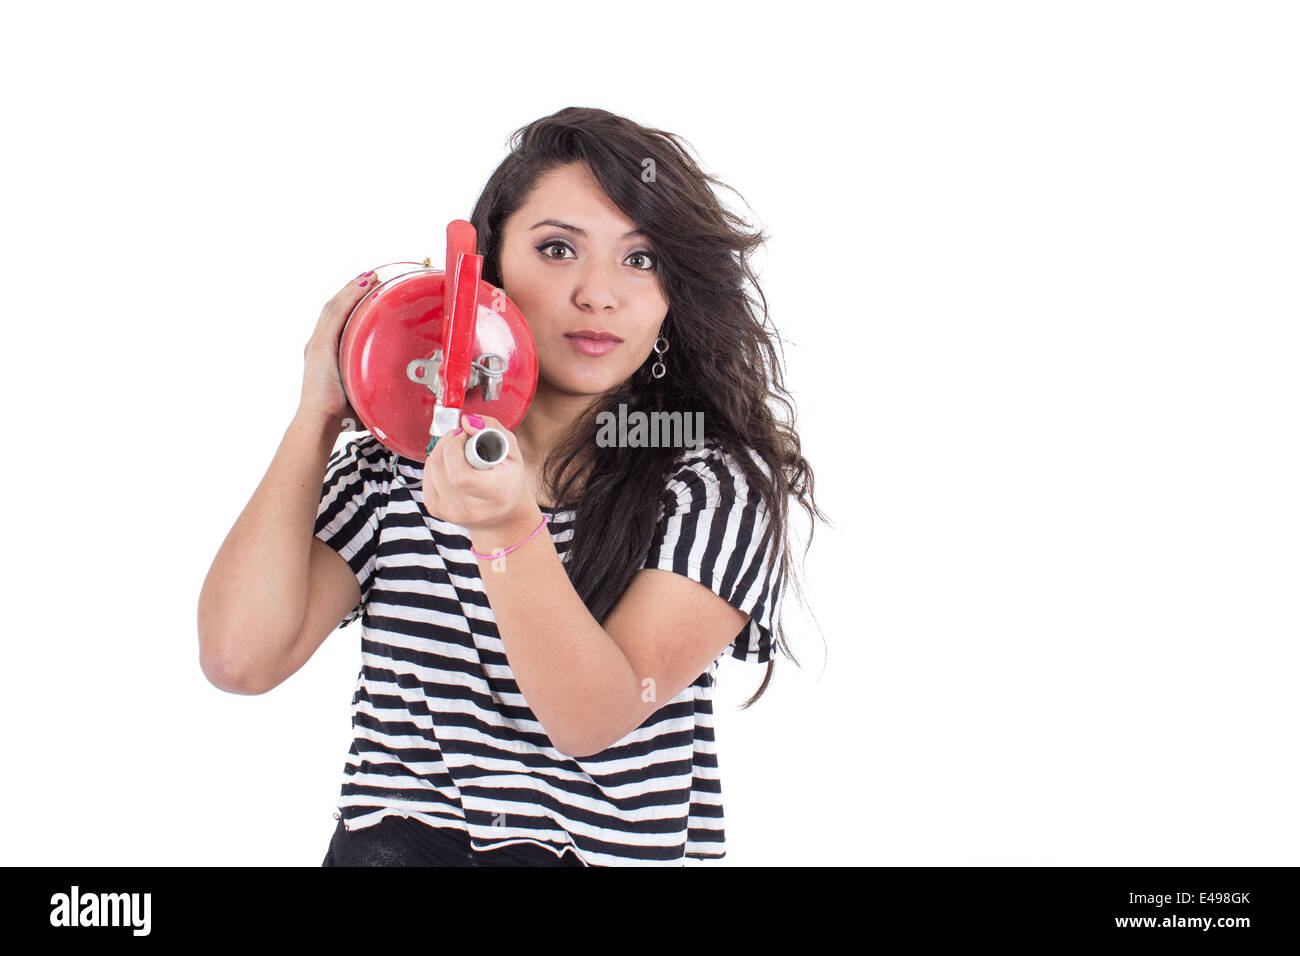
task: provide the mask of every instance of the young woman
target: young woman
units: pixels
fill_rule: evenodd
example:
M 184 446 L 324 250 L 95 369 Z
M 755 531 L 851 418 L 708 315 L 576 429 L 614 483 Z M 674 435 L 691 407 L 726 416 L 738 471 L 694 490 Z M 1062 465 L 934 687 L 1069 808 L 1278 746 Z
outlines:
M 329 301 L 307 346 L 301 405 L 262 483 L 217 555 L 199 601 L 202 665 L 212 683 L 234 693 L 263 693 L 295 673 L 334 629 L 362 618 L 362 659 L 353 699 L 354 740 L 345 765 L 337 828 L 323 865 L 672 865 L 725 853 L 721 790 L 712 719 L 713 680 L 722 655 L 769 665 L 755 701 L 768 686 L 776 645 L 793 659 L 780 628 L 780 607 L 788 585 L 787 520 L 791 494 L 816 517 L 812 474 L 793 428 L 772 415 L 769 397 L 791 410 L 771 339 L 744 288 L 757 285 L 747 258 L 764 239 L 723 207 L 677 138 L 599 109 L 568 108 L 518 130 L 473 210 L 485 280 L 504 289 L 529 320 L 541 368 L 535 400 L 510 440 L 509 459 L 485 472 L 468 466 L 464 443 L 481 428 L 501 425 L 491 417 L 462 416 L 460 431 L 439 440 L 425 462 L 398 456 L 366 432 L 330 456 L 335 437 L 351 413 L 338 377 L 338 340 L 347 316 L 375 279 L 364 272 Z M 676 412 L 705 426 L 702 440 L 689 447 L 597 441 L 604 412 L 618 413 Z

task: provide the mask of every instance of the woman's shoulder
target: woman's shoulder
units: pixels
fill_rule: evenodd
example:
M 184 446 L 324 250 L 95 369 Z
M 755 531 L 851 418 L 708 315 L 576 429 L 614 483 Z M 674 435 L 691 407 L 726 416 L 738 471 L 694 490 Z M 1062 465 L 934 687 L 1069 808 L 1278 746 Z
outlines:
M 682 492 L 697 494 L 702 492 L 712 506 L 726 499 L 747 499 L 753 496 L 750 480 L 756 470 L 764 475 L 770 475 L 770 469 L 753 449 L 747 446 L 728 446 L 719 441 L 710 439 L 697 446 L 684 449 L 674 462 L 666 490 L 670 495 L 680 498 Z M 752 462 L 748 469 L 742 464 L 742 455 Z
M 699 445 L 684 449 L 675 461 L 675 473 L 679 475 L 689 471 L 698 473 L 706 477 L 743 476 L 748 472 L 740 460 L 744 457 L 765 474 L 770 474 L 770 470 L 759 454 L 750 446 L 729 446 L 716 439 L 708 439 Z
M 348 433 L 341 450 L 369 458 L 387 457 L 392 454 L 373 433 L 367 430 Z
M 362 431 L 349 434 L 341 445 L 332 453 L 330 461 L 332 468 L 345 468 L 369 473 L 372 478 L 390 475 L 394 467 L 394 460 L 397 456 L 369 431 Z

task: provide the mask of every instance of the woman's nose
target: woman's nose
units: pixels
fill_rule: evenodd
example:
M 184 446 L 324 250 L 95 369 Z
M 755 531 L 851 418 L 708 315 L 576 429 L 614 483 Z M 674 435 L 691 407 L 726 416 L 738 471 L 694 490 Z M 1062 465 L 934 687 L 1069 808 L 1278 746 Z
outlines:
M 597 310 L 615 307 L 618 301 L 618 285 L 620 278 L 617 264 L 601 264 L 597 259 L 590 259 L 578 274 L 575 298 L 577 304 Z

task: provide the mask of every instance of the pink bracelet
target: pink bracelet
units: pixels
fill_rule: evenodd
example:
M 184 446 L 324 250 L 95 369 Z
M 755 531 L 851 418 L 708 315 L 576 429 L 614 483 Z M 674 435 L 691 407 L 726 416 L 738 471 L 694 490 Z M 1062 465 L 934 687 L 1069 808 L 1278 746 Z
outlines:
M 542 520 L 538 527 L 531 533 L 521 541 L 509 548 L 496 554 L 487 555 L 481 554 L 473 549 L 472 543 L 470 547 L 471 554 L 477 558 L 491 560 L 502 556 L 511 552 L 519 547 L 538 534 L 546 525 L 549 520 L 547 516 L 543 515 Z

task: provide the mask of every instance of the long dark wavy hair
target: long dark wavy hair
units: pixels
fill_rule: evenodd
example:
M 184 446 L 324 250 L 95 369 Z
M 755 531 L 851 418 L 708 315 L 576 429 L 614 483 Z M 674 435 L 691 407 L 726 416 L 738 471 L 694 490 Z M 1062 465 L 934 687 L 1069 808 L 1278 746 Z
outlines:
M 775 541 L 782 542 L 779 574 L 773 578 L 774 589 L 789 585 L 788 498 L 795 495 L 809 516 L 808 554 L 815 517 L 827 521 L 813 499 L 813 474 L 794 427 L 773 414 L 769 398 L 780 404 L 793 422 L 794 411 L 772 341 L 780 342 L 748 259 L 769 238 L 723 207 L 710 185 L 731 188 L 700 170 L 675 134 L 646 127 L 602 109 L 569 107 L 515 130 L 508 139 L 509 153 L 486 183 L 471 216 L 484 262 L 482 279 L 503 288 L 500 259 L 505 223 L 525 202 L 540 177 L 559 166 L 584 161 L 608 198 L 654 242 L 660 286 L 669 306 L 660 334 L 668 339 L 667 374 L 656 380 L 650 372 L 654 354 L 629 379 L 600 396 L 553 446 L 539 472 L 557 506 L 576 512 L 565 570 L 592 616 L 602 624 L 634 578 L 651 544 L 659 510 L 681 449 L 672 447 L 598 447 L 597 416 L 625 404 L 628 411 L 704 413 L 705 439 L 732 453 L 764 503 Z M 779 620 L 774 620 L 776 647 L 797 664 Z M 759 700 L 771 681 L 775 659 L 771 660 L 760 687 L 741 709 Z M 770 479 L 745 452 L 748 447 L 767 465 Z

